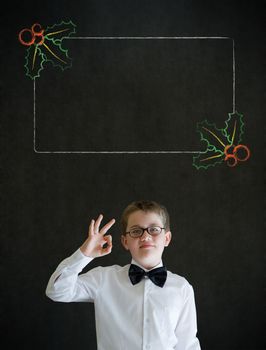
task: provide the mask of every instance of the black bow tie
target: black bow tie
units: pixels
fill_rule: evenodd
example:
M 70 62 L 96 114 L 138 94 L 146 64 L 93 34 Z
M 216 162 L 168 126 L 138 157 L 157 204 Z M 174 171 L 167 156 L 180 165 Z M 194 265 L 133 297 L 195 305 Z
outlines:
M 133 285 L 139 283 L 144 276 L 148 276 L 153 283 L 158 286 L 163 287 L 165 283 L 167 276 L 167 270 L 165 266 L 159 267 L 147 272 L 146 272 L 141 268 L 137 265 L 131 264 L 129 270 L 129 277 Z

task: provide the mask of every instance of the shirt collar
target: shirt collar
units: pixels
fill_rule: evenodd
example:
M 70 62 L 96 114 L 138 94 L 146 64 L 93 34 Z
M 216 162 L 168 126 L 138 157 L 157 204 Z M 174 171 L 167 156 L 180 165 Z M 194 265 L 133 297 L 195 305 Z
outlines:
M 149 271 L 151 271 L 145 268 L 141 265 L 138 263 L 132 258 L 132 259 L 131 263 L 136 265 L 143 269 L 145 272 Z M 159 264 L 158 264 L 151 269 L 154 269 L 160 267 L 162 267 L 163 266 L 162 259 Z

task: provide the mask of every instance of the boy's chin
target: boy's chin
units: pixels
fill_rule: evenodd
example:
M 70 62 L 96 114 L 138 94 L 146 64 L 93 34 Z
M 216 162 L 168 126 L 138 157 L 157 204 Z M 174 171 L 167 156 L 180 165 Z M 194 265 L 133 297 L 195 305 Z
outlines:
M 152 268 L 158 264 L 161 260 L 161 256 L 153 256 L 155 255 L 148 253 L 150 252 L 145 252 L 147 253 L 140 255 L 142 256 L 137 256 L 133 257 L 134 260 L 142 266 L 148 269 Z

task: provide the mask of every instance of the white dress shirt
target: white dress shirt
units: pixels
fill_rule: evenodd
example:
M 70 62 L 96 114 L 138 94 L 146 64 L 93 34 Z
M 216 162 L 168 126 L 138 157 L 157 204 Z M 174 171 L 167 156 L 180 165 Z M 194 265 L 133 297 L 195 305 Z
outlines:
M 137 284 L 133 286 L 128 276 L 129 264 L 122 267 L 117 265 L 95 268 L 83 274 L 78 275 L 82 270 L 92 259 L 83 255 L 79 248 L 73 255 L 61 262 L 49 280 L 45 294 L 54 301 L 67 302 L 94 302 L 98 350 L 200 350 L 200 345 L 196 336 L 197 330 L 196 313 L 193 288 L 184 278 L 167 270 L 167 279 L 163 288 L 157 286 L 147 277 Z M 131 261 L 137 265 L 136 261 Z M 157 266 L 162 266 L 162 262 Z

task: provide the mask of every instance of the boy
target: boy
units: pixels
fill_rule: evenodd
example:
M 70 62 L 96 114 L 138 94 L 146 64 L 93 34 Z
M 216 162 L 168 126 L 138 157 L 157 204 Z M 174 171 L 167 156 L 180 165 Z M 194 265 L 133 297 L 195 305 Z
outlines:
M 167 271 L 161 260 L 164 248 L 168 246 L 171 240 L 171 236 L 168 212 L 165 207 L 153 201 L 136 201 L 127 206 L 122 215 L 121 222 L 122 233 L 121 242 L 125 249 L 131 253 L 132 259 L 131 264 L 123 267 L 116 265 L 105 267 L 100 266 L 91 270 L 86 273 L 78 275 L 87 264 L 93 259 L 110 253 L 112 249 L 112 240 L 111 235 L 105 235 L 115 222 L 115 219 L 111 220 L 100 229 L 103 216 L 99 216 L 96 221 L 92 220 L 89 227 L 88 238 L 74 254 L 62 262 L 50 278 L 45 294 L 54 301 L 71 302 L 94 302 L 98 350 L 194 350 L 200 350 L 199 342 L 196 336 L 197 328 L 193 287 L 182 277 Z

